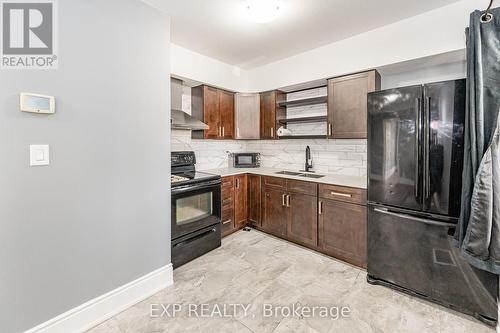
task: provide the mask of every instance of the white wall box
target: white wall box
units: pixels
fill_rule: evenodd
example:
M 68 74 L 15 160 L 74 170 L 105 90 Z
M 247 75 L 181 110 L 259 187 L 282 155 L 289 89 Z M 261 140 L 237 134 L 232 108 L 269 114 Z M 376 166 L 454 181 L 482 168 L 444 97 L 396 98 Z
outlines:
M 21 111 L 26 112 L 46 114 L 51 114 L 55 113 L 55 97 L 53 96 L 44 95 L 31 93 L 20 93 L 20 107 Z

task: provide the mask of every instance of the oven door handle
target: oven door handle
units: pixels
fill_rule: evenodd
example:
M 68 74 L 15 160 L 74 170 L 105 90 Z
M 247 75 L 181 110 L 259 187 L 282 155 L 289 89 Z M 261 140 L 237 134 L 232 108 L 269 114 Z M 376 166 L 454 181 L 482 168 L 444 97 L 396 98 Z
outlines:
M 212 228 L 212 229 L 199 234 L 193 237 L 186 240 L 173 245 L 173 247 L 176 247 L 186 245 L 197 240 L 215 232 L 216 232 L 217 229 L 216 228 Z
M 177 188 L 172 188 L 172 194 L 176 194 L 194 191 L 200 190 L 214 188 L 212 189 L 217 189 L 217 187 L 221 184 L 220 180 L 208 183 L 200 184 L 189 185 Z

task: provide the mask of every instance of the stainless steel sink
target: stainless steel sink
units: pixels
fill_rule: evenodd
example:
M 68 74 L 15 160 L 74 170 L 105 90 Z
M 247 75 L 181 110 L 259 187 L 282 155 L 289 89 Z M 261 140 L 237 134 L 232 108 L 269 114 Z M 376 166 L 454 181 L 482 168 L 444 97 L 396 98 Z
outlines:
M 324 175 L 315 174 L 309 173 L 296 172 L 290 171 L 278 171 L 280 172 L 276 172 L 276 174 L 287 175 L 302 177 L 309 178 L 313 178 L 315 179 L 324 177 Z
M 299 172 L 285 171 L 279 171 L 281 172 L 276 172 L 276 174 L 288 175 L 297 176 L 302 176 L 303 174 Z
M 324 175 L 314 174 L 302 174 L 298 175 L 301 177 L 312 178 L 316 178 L 314 179 L 325 177 Z

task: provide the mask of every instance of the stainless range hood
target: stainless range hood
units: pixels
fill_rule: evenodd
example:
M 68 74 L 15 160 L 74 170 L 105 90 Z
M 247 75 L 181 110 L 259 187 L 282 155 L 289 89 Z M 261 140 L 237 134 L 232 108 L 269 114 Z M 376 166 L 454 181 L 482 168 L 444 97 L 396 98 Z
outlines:
M 176 110 L 172 109 L 171 112 L 171 129 L 183 129 L 200 130 L 204 130 L 209 129 L 209 126 L 206 124 L 186 113 L 180 110 Z
M 171 129 L 196 130 L 205 130 L 210 127 L 204 123 L 200 120 L 190 115 L 183 111 L 182 99 L 184 86 L 183 85 L 183 81 L 175 78 L 171 78 Z

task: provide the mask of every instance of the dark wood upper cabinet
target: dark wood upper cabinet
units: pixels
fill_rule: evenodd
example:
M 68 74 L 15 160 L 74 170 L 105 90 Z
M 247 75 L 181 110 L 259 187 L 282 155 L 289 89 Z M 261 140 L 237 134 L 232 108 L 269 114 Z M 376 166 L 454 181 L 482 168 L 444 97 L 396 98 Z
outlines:
M 316 196 L 307 195 L 296 193 L 292 193 L 287 196 L 287 205 L 289 217 L 288 216 L 287 233 L 287 237 L 292 240 L 300 244 L 313 247 L 317 246 L 318 234 L 317 226 L 318 226 L 317 220 L 318 216 L 318 202 Z
M 285 109 L 279 107 L 278 103 L 285 99 L 285 93 L 277 90 L 272 91 L 264 92 L 260 94 L 260 139 L 277 139 L 276 128 L 276 124 L 277 120 L 285 117 L 286 113 Z
M 192 116 L 202 121 L 208 125 L 209 129 L 202 131 L 192 130 L 192 138 L 199 139 L 230 139 L 234 137 L 234 93 L 208 86 L 204 85 L 192 88 Z
M 328 138 L 367 138 L 367 93 L 380 90 L 380 74 L 375 70 L 334 78 L 328 80 Z
M 256 93 L 237 93 L 235 96 L 235 133 L 234 135 L 235 139 L 260 139 L 260 94 Z
M 286 200 L 286 194 L 282 190 L 266 187 L 262 188 L 262 197 L 261 201 L 262 205 L 262 222 L 261 226 L 263 230 L 280 237 L 286 236 L 287 213 L 287 209 L 285 204 Z
M 326 199 L 320 199 L 319 204 L 319 246 L 320 250 L 332 256 L 358 266 L 366 268 L 367 234 L 367 210 L 366 206 Z
M 220 137 L 226 139 L 230 139 L 234 138 L 234 93 L 229 92 L 222 90 L 218 90 L 219 103 L 220 123 Z
M 249 174 L 247 178 L 248 180 L 248 219 L 249 223 L 255 226 L 261 226 L 261 176 Z
M 234 188 L 235 196 L 235 214 L 234 212 L 235 218 L 235 227 L 239 229 L 246 226 L 248 214 L 247 204 L 248 200 L 247 177 L 246 173 L 241 175 L 234 176 L 235 184 L 235 190 Z

